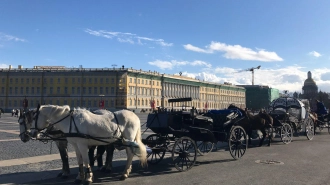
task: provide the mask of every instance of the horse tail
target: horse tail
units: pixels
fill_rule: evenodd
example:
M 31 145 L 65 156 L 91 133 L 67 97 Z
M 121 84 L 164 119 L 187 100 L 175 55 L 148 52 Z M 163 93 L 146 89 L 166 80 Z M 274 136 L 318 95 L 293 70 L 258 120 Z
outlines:
M 146 147 L 142 142 L 141 131 L 141 127 L 138 127 L 138 129 L 135 140 L 139 147 L 140 154 L 139 155 L 140 163 L 142 167 L 147 166 L 147 154 Z

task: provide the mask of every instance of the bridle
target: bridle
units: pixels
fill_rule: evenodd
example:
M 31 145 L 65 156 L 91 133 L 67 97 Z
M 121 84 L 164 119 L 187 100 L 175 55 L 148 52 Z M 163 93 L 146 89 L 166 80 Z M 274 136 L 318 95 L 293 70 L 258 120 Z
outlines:
M 27 125 L 26 120 L 27 119 L 30 119 L 26 116 L 31 113 L 32 110 L 30 110 L 26 112 L 25 111 L 22 115 L 21 111 L 22 113 L 22 110 L 20 110 L 20 116 L 18 120 L 19 125 L 23 125 L 25 130 L 25 131 L 19 134 L 20 138 L 22 135 L 27 135 L 29 136 Z M 27 120 L 29 121 L 31 120 Z M 23 121 L 20 121 L 21 120 Z
M 38 122 L 38 117 L 40 113 L 39 108 L 40 110 L 40 104 L 38 104 L 37 109 L 35 115 L 35 127 L 31 127 L 31 130 L 37 130 L 39 132 L 42 130 L 44 129 L 38 129 L 37 120 Z

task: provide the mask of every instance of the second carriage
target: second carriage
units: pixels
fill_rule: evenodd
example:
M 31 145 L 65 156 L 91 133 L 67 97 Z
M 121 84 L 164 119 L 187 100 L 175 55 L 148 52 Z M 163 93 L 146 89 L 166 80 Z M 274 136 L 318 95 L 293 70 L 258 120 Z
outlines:
M 312 140 L 314 136 L 315 124 L 310 112 L 306 109 L 305 104 L 301 100 L 291 97 L 281 97 L 274 100 L 270 103 L 269 111 L 274 120 L 274 125 L 273 123 L 274 129 L 273 136 L 279 135 L 283 143 L 288 144 L 291 142 L 294 135 L 299 136 L 302 132 L 306 136 L 308 140 Z
M 183 109 L 178 111 L 172 110 L 159 109 L 155 112 L 148 115 L 147 125 L 147 129 L 150 129 L 155 133 L 150 135 L 142 141 L 149 147 L 148 154 L 148 162 L 151 164 L 157 164 L 163 159 L 166 153 L 170 153 L 175 167 L 180 171 L 187 171 L 192 168 L 196 161 L 197 153 L 204 155 L 210 152 L 218 141 L 228 142 L 229 152 L 234 159 L 240 159 L 245 153 L 247 149 L 247 136 L 245 131 L 242 127 L 237 125 L 240 118 L 237 111 L 233 110 L 224 110 L 218 114 L 214 114 L 211 116 L 206 116 L 198 114 L 196 109 L 192 107 L 189 111 Z M 191 101 L 191 98 L 179 98 L 177 99 L 170 99 L 168 103 Z

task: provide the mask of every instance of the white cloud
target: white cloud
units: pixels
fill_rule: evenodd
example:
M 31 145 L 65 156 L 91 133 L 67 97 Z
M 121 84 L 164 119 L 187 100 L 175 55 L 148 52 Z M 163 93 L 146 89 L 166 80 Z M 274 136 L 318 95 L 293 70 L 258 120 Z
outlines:
M 0 32 L 0 41 L 8 41 L 23 42 L 27 42 L 25 41 L 27 40 L 20 38 L 10 35 L 5 34 Z
M 256 51 L 253 50 L 249 48 L 243 47 L 239 45 L 228 45 L 224 43 L 216 42 L 212 41 L 210 45 L 206 46 L 206 49 L 199 48 L 190 44 L 184 45 L 185 50 L 189 50 L 202 53 L 224 52 L 224 57 L 228 59 L 248 60 L 259 61 L 267 62 L 278 61 L 282 61 L 284 60 L 280 57 L 274 52 L 267 51 L 263 49 L 256 49 Z
M 154 43 L 158 44 L 162 46 L 171 46 L 174 44 L 172 43 L 168 43 L 163 40 L 164 39 L 159 39 L 144 37 L 142 37 L 132 33 L 114 32 L 107 31 L 103 30 L 97 30 L 99 31 L 89 29 L 85 29 L 84 31 L 89 34 L 96 36 L 102 37 L 110 39 L 117 38 L 118 41 L 120 42 L 124 42 L 132 44 L 137 44 L 144 45 L 148 43 Z
M 175 60 L 167 61 L 155 60 L 157 61 L 147 62 L 151 65 L 156 66 L 161 69 L 173 69 L 175 67 L 188 65 L 195 66 L 207 66 L 205 67 L 210 68 L 212 65 L 206 62 L 197 60 L 192 62 L 184 61 L 179 61 Z
M 309 52 L 309 55 L 316 57 L 318 57 L 316 58 L 323 56 L 321 54 L 315 51 L 311 51 L 313 52 Z
M 9 68 L 9 65 L 5 64 L 0 64 L 0 68 Z
M 187 45 L 183 45 L 186 50 L 187 50 L 203 53 L 213 53 L 213 51 L 205 49 L 202 49 L 194 46 L 190 44 L 185 44 Z
M 305 71 L 305 68 L 298 66 L 289 66 L 284 68 L 272 69 L 268 69 L 262 68 L 255 70 L 254 75 L 254 85 L 264 85 L 279 89 L 281 93 L 285 90 L 289 90 L 289 92 L 297 92 L 301 93 L 304 82 L 307 78 L 307 71 Z M 236 85 L 252 85 L 252 75 L 251 71 L 241 71 L 241 69 L 230 68 L 226 67 L 217 67 L 210 69 L 203 69 L 203 71 L 194 73 L 183 71 L 183 76 L 187 76 L 189 77 L 216 83 L 221 83 L 228 82 L 232 83 Z M 312 78 L 313 78 L 321 91 L 330 92 L 330 78 L 329 80 L 330 69 L 325 68 L 312 70 Z

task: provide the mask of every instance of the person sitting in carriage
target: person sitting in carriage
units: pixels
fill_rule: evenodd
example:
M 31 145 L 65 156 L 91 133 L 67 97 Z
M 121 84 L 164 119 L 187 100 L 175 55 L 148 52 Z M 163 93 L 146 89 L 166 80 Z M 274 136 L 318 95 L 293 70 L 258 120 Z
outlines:
M 323 102 L 320 101 L 316 99 L 316 108 L 317 108 L 315 112 L 316 112 L 320 120 L 321 121 L 325 122 L 324 121 L 324 117 L 328 115 L 328 112 Z

